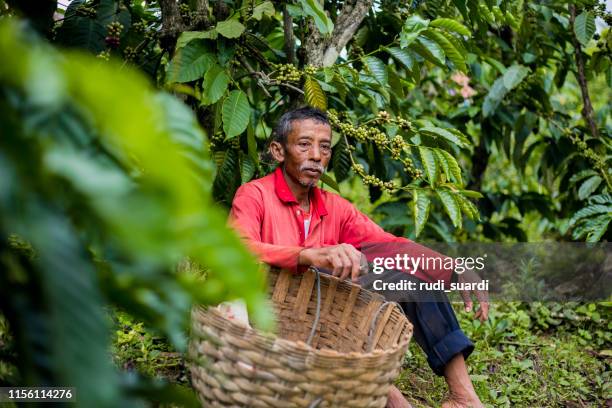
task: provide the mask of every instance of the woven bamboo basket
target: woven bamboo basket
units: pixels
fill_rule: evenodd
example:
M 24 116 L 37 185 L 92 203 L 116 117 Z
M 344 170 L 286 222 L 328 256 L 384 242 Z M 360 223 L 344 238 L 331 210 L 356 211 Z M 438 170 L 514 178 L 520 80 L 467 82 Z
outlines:
M 271 296 L 277 313 L 278 336 L 266 334 L 226 319 L 214 308 L 195 307 L 192 312 L 192 337 L 190 348 L 192 382 L 204 407 L 275 407 L 279 408 L 350 407 L 385 407 L 389 389 L 398 374 L 412 334 L 412 326 L 396 303 L 386 302 L 382 296 L 368 291 L 352 283 L 310 270 L 303 274 L 295 275 L 287 271 L 271 270 L 269 275 Z

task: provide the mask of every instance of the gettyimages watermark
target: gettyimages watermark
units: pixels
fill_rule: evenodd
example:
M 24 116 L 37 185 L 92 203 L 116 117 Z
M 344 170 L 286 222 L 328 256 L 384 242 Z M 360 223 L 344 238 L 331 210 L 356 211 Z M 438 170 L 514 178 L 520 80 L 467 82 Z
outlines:
M 557 242 L 504 244 L 500 243 L 429 244 L 400 243 L 363 243 L 362 251 L 368 260 L 369 273 L 361 278 L 360 284 L 368 289 L 381 294 L 389 300 L 400 301 L 439 301 L 441 296 L 448 296 L 452 300 L 463 291 L 475 291 L 485 294 L 488 301 L 555 301 L 559 302 L 576 301 L 593 301 L 610 300 L 612 296 L 612 243 L 561 243 Z

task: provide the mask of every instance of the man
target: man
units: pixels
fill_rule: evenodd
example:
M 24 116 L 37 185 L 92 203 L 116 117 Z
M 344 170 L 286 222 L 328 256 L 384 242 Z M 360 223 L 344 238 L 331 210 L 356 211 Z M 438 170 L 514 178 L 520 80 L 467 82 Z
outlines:
M 355 282 L 359 279 L 363 255 L 359 250 L 364 242 L 402 242 L 421 251 L 432 251 L 408 240 L 387 233 L 347 201 L 336 194 L 315 187 L 330 160 L 332 151 L 331 128 L 325 113 L 313 108 L 301 108 L 286 113 L 280 118 L 270 145 L 270 152 L 279 165 L 272 174 L 241 186 L 235 195 L 230 216 L 231 223 L 242 235 L 250 249 L 265 263 L 297 271 L 310 265 L 331 270 L 333 274 L 341 279 L 351 277 Z M 444 375 L 451 394 L 442 406 L 446 408 L 457 407 L 483 407 L 474 390 L 464 361 L 473 349 L 473 345 L 460 329 L 450 304 L 443 297 L 438 302 L 404 302 L 400 304 L 414 326 L 414 338 L 427 354 L 429 364 L 437 375 Z M 404 408 L 410 406 L 396 387 L 389 394 L 388 407 Z M 440 271 L 418 270 L 415 276 L 421 280 L 434 281 L 439 278 L 449 281 L 450 273 L 443 276 Z M 487 319 L 488 304 L 483 301 L 475 317 Z M 468 295 L 465 309 L 470 310 L 472 305 Z

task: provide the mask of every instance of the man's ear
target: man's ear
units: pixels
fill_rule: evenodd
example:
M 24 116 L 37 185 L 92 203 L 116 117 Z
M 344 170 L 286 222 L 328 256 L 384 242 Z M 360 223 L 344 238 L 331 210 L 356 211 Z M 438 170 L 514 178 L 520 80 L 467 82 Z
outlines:
M 280 163 L 284 162 L 285 156 L 285 151 L 284 146 L 280 143 L 276 141 L 272 141 L 269 146 L 270 152 L 272 156 L 276 161 Z

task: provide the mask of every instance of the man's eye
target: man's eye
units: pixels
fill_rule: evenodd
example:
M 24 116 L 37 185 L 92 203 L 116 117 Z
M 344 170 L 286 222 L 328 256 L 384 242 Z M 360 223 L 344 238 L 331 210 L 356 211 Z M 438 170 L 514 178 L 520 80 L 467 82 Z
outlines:
M 321 147 L 321 151 L 322 150 L 326 152 L 332 151 L 331 150 L 331 146 L 327 145 L 322 145 Z
M 298 146 L 303 147 L 308 147 L 310 144 L 306 142 L 302 142 L 298 144 L 300 145 Z

